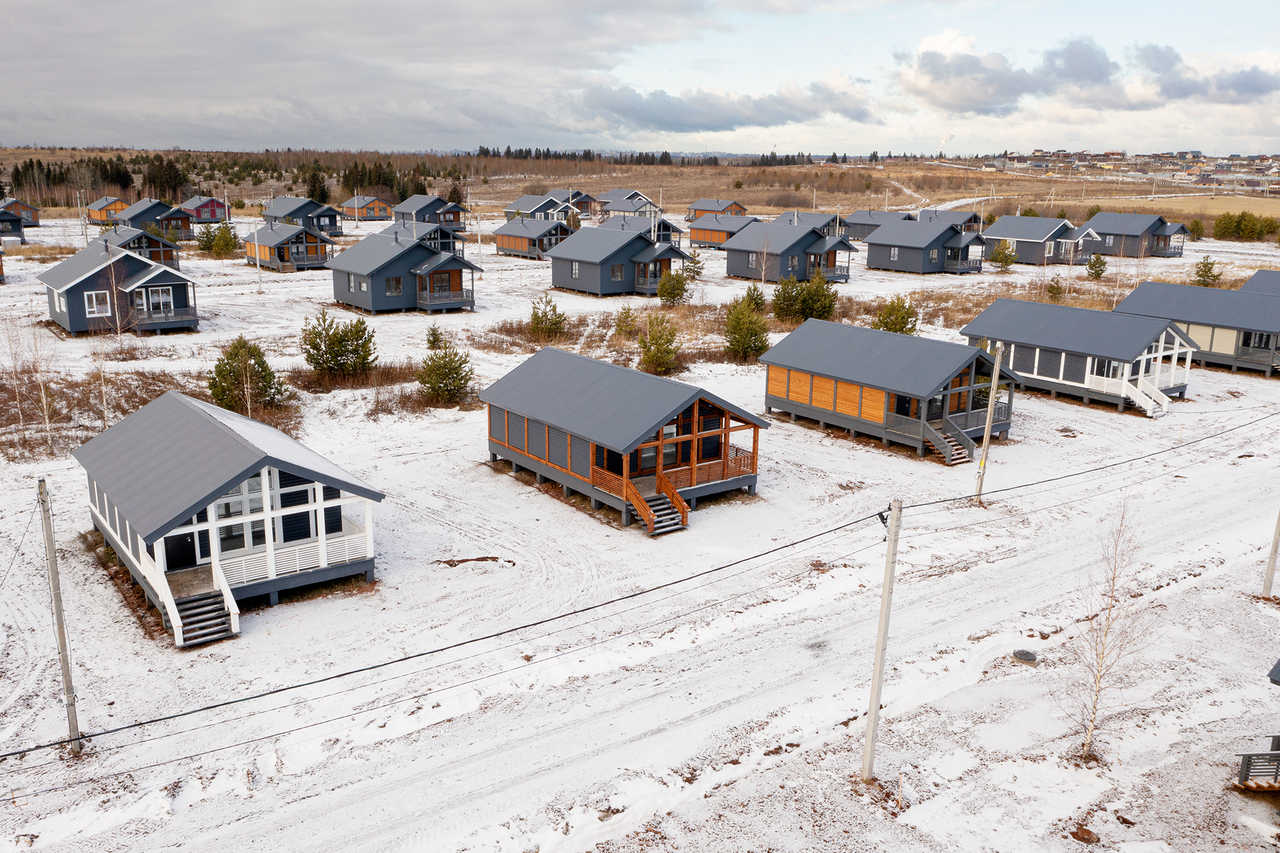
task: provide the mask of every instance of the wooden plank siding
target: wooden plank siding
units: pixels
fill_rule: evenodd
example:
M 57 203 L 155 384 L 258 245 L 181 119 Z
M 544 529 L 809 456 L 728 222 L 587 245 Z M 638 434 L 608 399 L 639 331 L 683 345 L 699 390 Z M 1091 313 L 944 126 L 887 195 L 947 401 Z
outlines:
M 835 379 L 813 375 L 812 380 L 811 405 L 820 408 L 834 411 L 835 399 Z
M 771 365 L 768 368 L 767 393 L 779 397 L 787 397 L 787 369 Z
M 812 376 L 805 372 L 790 370 L 789 374 L 787 398 L 796 402 L 808 404 L 811 396 Z
M 712 243 L 723 243 L 731 236 L 725 231 L 695 228 L 691 228 L 690 233 L 690 239 L 694 241 Z
M 864 386 L 863 391 L 860 417 L 864 420 L 880 423 L 884 423 L 885 407 L 885 391 Z

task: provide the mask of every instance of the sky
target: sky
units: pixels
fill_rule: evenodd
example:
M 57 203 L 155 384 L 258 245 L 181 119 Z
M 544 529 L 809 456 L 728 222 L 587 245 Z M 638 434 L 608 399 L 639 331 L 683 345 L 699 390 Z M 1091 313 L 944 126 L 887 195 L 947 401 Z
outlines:
M 646 3 L 579 0 L 453 2 L 224 0 L 214 3 L 53 0 L 36 6 L 1 10 L 0 144 L 251 150 L 301 148 L 407 151 L 473 149 L 477 146 L 698 152 L 981 153 L 1042 149 L 1151 151 L 1198 149 L 1208 154 L 1280 153 L 1280 18 L 1273 1 L 1217 3 L 1003 0 L 807 0 L 650 0 Z

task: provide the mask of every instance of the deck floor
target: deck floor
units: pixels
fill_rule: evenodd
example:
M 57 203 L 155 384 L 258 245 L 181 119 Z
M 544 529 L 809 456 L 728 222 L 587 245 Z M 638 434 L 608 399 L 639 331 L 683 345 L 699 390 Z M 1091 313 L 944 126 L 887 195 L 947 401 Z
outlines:
M 213 578 L 211 565 L 167 572 L 165 577 L 174 599 L 178 601 L 197 595 L 215 591 L 217 588 Z

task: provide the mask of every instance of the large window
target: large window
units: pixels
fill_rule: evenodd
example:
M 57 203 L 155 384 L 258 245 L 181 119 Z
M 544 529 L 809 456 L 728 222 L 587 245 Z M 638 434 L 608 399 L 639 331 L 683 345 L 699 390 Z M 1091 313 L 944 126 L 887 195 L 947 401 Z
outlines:
M 386 296 L 398 296 L 402 295 L 402 279 L 399 275 L 385 278 Z
M 254 515 L 262 516 L 264 506 L 261 474 L 256 474 L 223 495 L 216 503 L 216 520 L 218 524 L 219 553 L 226 553 L 265 545 L 265 528 L 264 519 L 260 517 L 256 520 L 248 519 L 248 536 L 246 540 L 246 525 L 244 520 L 234 521 Z M 227 524 L 220 524 L 224 521 L 233 521 Z
M 171 287 L 157 287 L 148 289 L 149 306 L 151 313 L 167 313 L 172 312 L 173 308 L 172 291 Z
M 434 272 L 430 274 L 430 280 L 431 292 L 436 293 L 446 293 L 451 291 L 452 287 L 450 274 L 449 270 L 440 272 Z
M 349 293 L 356 293 L 356 276 L 352 273 L 347 273 L 347 287 Z
M 787 266 L 788 270 L 794 270 L 798 269 L 799 265 L 799 257 L 796 255 L 792 255 L 787 258 Z
M 571 261 L 571 279 L 579 279 L 579 261 Z
M 748 252 L 748 267 L 752 269 L 756 269 L 758 264 L 757 253 L 753 252 Z
M 87 317 L 107 317 L 111 315 L 110 299 L 108 291 L 89 291 L 84 294 L 85 298 L 85 308 Z
M 1267 350 L 1271 349 L 1271 335 L 1267 333 L 1255 332 L 1243 332 L 1241 346 L 1245 348 L 1262 349 Z
M 1054 253 L 1054 243 L 1051 241 L 1046 242 L 1045 249 L 1045 257 L 1052 257 Z
M 890 247 L 890 261 L 897 261 L 899 257 L 899 247 Z
M 936 263 L 938 259 L 938 248 L 934 248 L 930 250 L 930 255 L 929 259 L 931 263 Z
M 611 266 L 611 281 L 616 281 L 614 282 L 622 281 L 624 277 L 624 264 L 615 264 Z

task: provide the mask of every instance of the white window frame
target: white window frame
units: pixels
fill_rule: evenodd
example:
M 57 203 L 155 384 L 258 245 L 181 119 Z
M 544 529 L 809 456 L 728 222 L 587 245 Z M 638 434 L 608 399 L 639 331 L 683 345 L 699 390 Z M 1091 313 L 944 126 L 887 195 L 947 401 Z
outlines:
M 575 260 L 576 261 L 571 261 L 571 278 L 575 280 L 579 278 L 579 262 Z
M 789 271 L 798 270 L 799 266 L 798 262 L 799 258 L 797 255 L 788 256 L 787 268 Z
M 356 293 L 356 276 L 352 273 L 347 273 L 347 288 L 349 293 Z
M 758 265 L 758 258 L 756 252 L 748 252 L 748 267 L 751 269 L 756 269 Z
M 894 262 L 898 261 L 899 257 L 899 248 L 895 246 L 896 247 L 890 247 L 890 261 Z
M 1054 254 L 1054 241 L 1048 241 L 1045 246 L 1045 257 L 1052 257 Z
M 368 282 L 363 279 L 359 281 L 359 289 L 362 293 L 368 291 Z
M 159 287 L 147 288 L 147 305 L 151 313 L 169 311 L 173 311 L 173 296 L 171 287 Z M 168 306 L 167 310 L 164 306 L 166 302 Z
M 936 263 L 938 259 L 938 248 L 934 248 L 930 250 L 930 263 Z
M 84 292 L 86 317 L 108 317 L 112 315 L 111 309 L 110 292 L 105 290 L 96 290 Z
M 67 303 L 65 294 L 57 294 L 57 303 L 59 312 L 63 314 L 67 314 Z
M 1114 247 L 1114 235 L 1107 235 L 1105 238 L 1105 246 L 1110 247 Z

